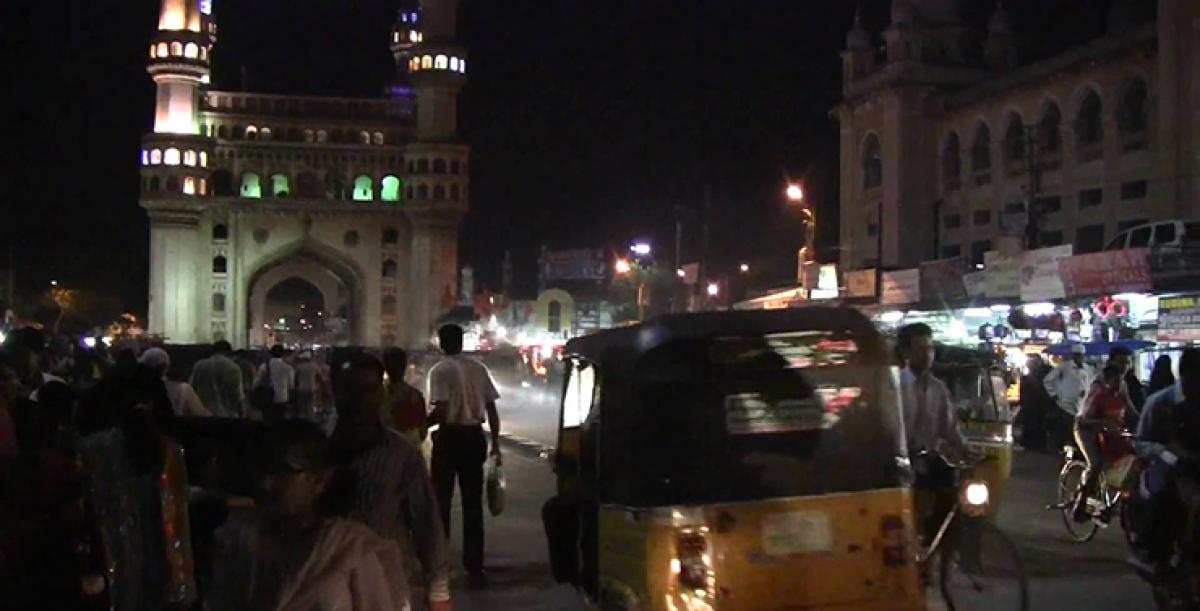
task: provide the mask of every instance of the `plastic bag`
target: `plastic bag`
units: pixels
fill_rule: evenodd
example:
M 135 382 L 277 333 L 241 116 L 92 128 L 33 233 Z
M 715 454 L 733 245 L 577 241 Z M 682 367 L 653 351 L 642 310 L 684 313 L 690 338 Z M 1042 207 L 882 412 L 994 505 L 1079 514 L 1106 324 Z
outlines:
M 497 464 L 497 457 L 493 456 L 488 459 L 486 470 L 486 493 L 488 508 L 492 516 L 499 516 L 504 510 L 506 502 L 506 482 L 501 465 Z

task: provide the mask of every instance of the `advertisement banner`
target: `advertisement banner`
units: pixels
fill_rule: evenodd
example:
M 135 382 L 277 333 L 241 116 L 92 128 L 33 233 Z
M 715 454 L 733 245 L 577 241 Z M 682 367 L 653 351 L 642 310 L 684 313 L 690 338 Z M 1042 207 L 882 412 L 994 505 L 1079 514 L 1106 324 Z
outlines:
M 967 296 L 972 298 L 985 296 L 987 287 L 987 271 L 978 271 L 965 274 L 963 277 L 963 283 Z
M 544 278 L 548 281 L 563 280 L 603 280 L 608 274 L 608 260 L 604 251 L 587 249 L 570 249 L 572 250 L 548 251 L 543 253 L 540 261 Z
M 1157 340 L 1163 342 L 1183 342 L 1200 341 L 1200 295 L 1182 295 L 1184 296 L 1164 297 L 1158 299 L 1158 321 Z
M 1020 295 L 1020 262 L 1018 258 L 1002 256 L 998 251 L 987 251 L 984 257 L 986 278 L 985 287 L 985 295 L 990 298 L 999 298 L 1016 297 Z
M 1020 297 L 1024 302 L 1058 299 L 1066 297 L 1059 271 L 1059 260 L 1072 255 L 1072 244 L 1063 245 L 1023 252 L 1020 261 Z
M 920 295 L 926 299 L 935 300 L 963 299 L 967 295 L 963 279 L 965 268 L 965 260 L 961 257 L 950 258 L 920 263 L 919 267 L 920 281 Z
M 1141 248 L 1099 252 L 1062 258 L 1059 262 L 1059 271 L 1066 294 L 1070 296 L 1080 296 L 1149 291 L 1152 287 L 1148 249 Z
M 846 272 L 845 279 L 847 288 L 846 297 L 874 297 L 876 294 L 876 281 L 877 271 L 873 269 Z
M 903 304 L 919 302 L 921 298 L 920 285 L 920 269 L 910 269 L 883 273 L 882 281 L 881 304 Z

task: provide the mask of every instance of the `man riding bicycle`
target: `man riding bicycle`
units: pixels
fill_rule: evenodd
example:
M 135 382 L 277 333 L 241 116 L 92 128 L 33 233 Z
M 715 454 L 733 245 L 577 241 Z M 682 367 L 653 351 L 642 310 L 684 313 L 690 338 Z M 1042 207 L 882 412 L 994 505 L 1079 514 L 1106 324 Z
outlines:
M 1084 484 L 1085 494 L 1079 495 L 1073 516 L 1076 522 L 1085 522 L 1090 518 L 1086 501 L 1093 496 L 1098 478 L 1110 461 L 1105 458 L 1115 458 L 1133 451 L 1122 434 L 1127 411 L 1133 409 L 1124 379 L 1131 365 L 1132 352 L 1125 347 L 1117 346 L 1110 351 L 1108 361 L 1101 373 L 1091 384 L 1082 408 L 1075 421 L 1074 436 L 1088 463 L 1087 475 Z
M 1200 514 L 1200 349 L 1189 348 L 1184 350 L 1179 362 L 1179 380 L 1176 385 L 1160 390 L 1147 400 L 1140 419 L 1134 445 L 1138 453 L 1147 462 L 1142 484 L 1148 495 L 1143 501 L 1145 520 L 1140 520 L 1146 556 L 1161 570 L 1182 560 L 1173 548 L 1179 534 L 1184 542 L 1193 542 Z M 1186 519 L 1181 534 L 1176 524 L 1175 511 L 1181 511 Z
M 957 499 L 957 490 L 954 470 L 937 456 L 945 454 L 962 460 L 970 455 L 965 439 L 958 428 L 958 418 L 951 402 L 950 392 L 945 383 L 932 375 L 931 370 L 934 360 L 934 347 L 931 328 L 922 322 L 903 326 L 898 332 L 897 345 L 905 364 L 900 376 L 904 425 L 909 455 L 916 475 L 915 490 L 929 492 L 933 496 L 932 512 L 924 514 L 925 522 L 919 525 L 925 536 L 932 536 L 941 520 L 952 510 Z

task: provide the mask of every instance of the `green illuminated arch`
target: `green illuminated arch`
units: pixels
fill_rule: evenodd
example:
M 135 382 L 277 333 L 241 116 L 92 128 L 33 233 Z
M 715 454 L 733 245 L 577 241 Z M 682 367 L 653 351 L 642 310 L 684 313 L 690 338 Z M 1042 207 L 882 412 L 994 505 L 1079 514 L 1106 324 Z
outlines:
M 247 198 L 261 198 L 262 190 L 260 177 L 256 173 L 248 172 L 242 175 L 240 195 Z
M 353 199 L 357 201 L 369 201 L 374 198 L 373 185 L 372 179 L 369 176 L 361 175 L 355 178 L 354 182 Z
M 384 201 L 400 201 L 402 190 L 402 182 L 397 176 L 389 175 L 383 178 L 381 182 L 381 199 Z

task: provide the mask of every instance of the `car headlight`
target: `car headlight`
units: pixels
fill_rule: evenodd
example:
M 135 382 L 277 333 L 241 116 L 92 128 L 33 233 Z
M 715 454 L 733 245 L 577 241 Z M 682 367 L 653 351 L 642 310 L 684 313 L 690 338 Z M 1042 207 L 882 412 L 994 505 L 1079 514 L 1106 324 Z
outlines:
M 988 486 L 985 482 L 975 481 L 966 484 L 963 490 L 963 500 L 965 504 L 971 507 L 983 507 L 988 504 L 990 497 L 990 492 Z

